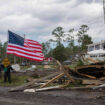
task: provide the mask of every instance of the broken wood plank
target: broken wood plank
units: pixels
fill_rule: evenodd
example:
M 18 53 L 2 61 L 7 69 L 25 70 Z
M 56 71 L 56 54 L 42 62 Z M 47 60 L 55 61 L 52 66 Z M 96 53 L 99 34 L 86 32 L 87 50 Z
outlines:
M 101 77 L 102 78 L 98 79 L 102 81 L 105 80 L 105 77 Z
M 12 88 L 9 90 L 10 92 L 21 91 L 29 87 L 37 82 L 41 82 L 49 78 L 51 78 L 61 73 L 62 72 L 56 72 L 54 73 L 49 75 L 38 79 L 36 81 L 36 79 L 31 82 L 25 84 L 21 86 L 18 86 L 14 88 Z
M 94 63 L 98 63 L 98 61 L 93 59 L 89 57 L 88 59 L 87 57 L 88 60 Z
M 96 79 L 96 77 L 94 76 L 89 75 L 80 73 L 78 72 L 79 75 L 87 77 L 92 79 Z
M 33 93 L 34 92 L 35 94 L 35 89 L 25 89 L 24 92 L 29 92 Z
M 58 89 L 62 87 L 59 85 L 57 86 L 53 86 L 44 88 L 36 89 L 35 88 L 35 92 L 45 91 L 49 90 Z
M 89 85 L 100 85 L 104 83 L 105 82 L 103 82 L 99 80 L 82 80 L 82 84 Z
M 77 70 L 80 69 L 93 68 L 99 68 L 99 69 L 103 67 L 105 65 L 86 65 L 78 67 L 74 68 Z
M 70 67 L 64 66 L 65 69 L 69 70 L 71 74 L 74 73 L 75 73 L 74 77 L 77 73 L 77 75 L 90 78 L 92 79 L 96 79 L 96 77 L 85 74 L 80 73 L 77 71 L 72 70 Z
M 95 89 L 104 88 L 105 86 L 105 84 L 101 84 L 103 85 L 95 86 L 91 89 Z
M 64 74 L 68 77 L 69 80 L 70 78 L 71 82 L 74 82 L 75 81 L 70 75 L 66 69 L 64 69 L 64 68 L 58 60 L 56 60 L 56 62 L 60 67 L 62 72 L 63 70 Z
M 24 92 L 34 92 L 32 93 L 44 91 L 50 90 L 59 89 L 62 87 L 59 85 L 57 86 L 52 86 L 44 88 L 40 88 L 36 89 L 32 88 L 34 89 L 25 89 Z
M 62 73 L 53 78 L 45 84 L 40 87 L 41 88 L 43 88 L 47 86 L 54 81 L 64 76 L 64 73 Z

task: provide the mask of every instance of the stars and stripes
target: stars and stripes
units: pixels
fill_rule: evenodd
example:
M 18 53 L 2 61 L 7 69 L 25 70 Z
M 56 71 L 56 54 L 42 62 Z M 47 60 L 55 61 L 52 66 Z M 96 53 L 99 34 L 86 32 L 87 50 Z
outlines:
M 28 39 L 24 39 L 24 38 L 10 31 L 8 31 L 9 35 L 8 45 L 7 50 L 7 54 L 13 54 L 17 56 L 26 58 L 32 60 L 39 61 L 43 61 L 44 57 L 43 53 L 42 52 L 42 46 L 39 42 L 32 40 Z

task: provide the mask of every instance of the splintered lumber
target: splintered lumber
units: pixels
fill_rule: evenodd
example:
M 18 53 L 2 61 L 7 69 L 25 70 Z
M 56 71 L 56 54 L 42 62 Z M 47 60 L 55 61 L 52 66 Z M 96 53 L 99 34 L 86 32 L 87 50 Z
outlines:
M 61 73 L 62 72 L 56 72 L 54 73 L 49 75 L 38 79 L 36 81 L 36 79 L 31 82 L 25 84 L 21 86 L 18 86 L 9 90 L 10 92 L 21 91 L 28 88 L 34 84 L 34 86 L 36 82 L 41 82 L 45 80 L 53 77 Z
M 45 84 L 40 87 L 41 88 L 43 88 L 47 86 L 51 83 L 57 79 L 58 79 L 64 76 L 64 73 L 62 73 L 53 78 Z
M 102 78 L 98 79 L 102 81 L 105 80 L 105 77 L 101 77 Z
M 95 89 L 104 88 L 105 86 L 105 84 L 101 84 L 103 85 L 95 86 L 91 89 Z
M 35 92 L 45 91 L 49 90 L 58 89 L 62 87 L 58 85 L 59 86 L 53 86 L 44 88 L 36 89 L 35 88 Z
M 35 89 L 25 89 L 24 92 L 33 92 L 31 93 L 35 92 Z
M 91 85 L 100 85 L 104 83 L 105 82 L 103 82 L 99 80 L 82 80 L 82 84 Z
M 97 63 L 98 61 L 93 59 L 89 57 L 90 58 L 86 58 L 89 60 L 94 63 Z
M 69 71 L 69 75 L 70 73 L 72 77 L 76 79 L 83 79 L 86 78 L 84 79 L 88 78 L 92 79 L 96 79 L 96 77 L 89 75 L 80 73 L 77 71 L 72 70 L 70 67 L 64 66 L 65 69 Z
M 94 76 L 89 75 L 80 73 L 78 73 L 79 75 L 87 77 L 92 79 L 96 79 L 96 77 Z
M 70 75 L 66 69 L 64 69 L 64 68 L 59 61 L 56 60 L 56 62 L 59 66 L 62 72 L 63 70 L 64 74 L 68 77 L 69 80 L 70 78 L 71 82 L 75 82 L 75 81 Z
M 93 89 L 91 88 L 93 87 L 89 87 L 83 86 L 85 87 L 72 87 L 68 89 L 71 90 L 77 90 L 82 91 L 80 90 L 85 91 Z
M 78 73 L 88 75 L 93 76 L 97 78 L 100 78 L 104 76 L 105 70 L 104 66 L 104 62 L 100 62 L 96 64 L 93 64 L 81 66 L 77 68 L 76 69 L 76 70 Z
M 103 68 L 103 65 L 83 65 L 85 66 L 76 67 L 76 69 L 80 69 L 91 68 L 99 68 L 99 70 L 102 66 Z
M 44 88 L 34 89 L 25 89 L 24 92 L 34 92 L 32 93 L 38 92 L 50 90 L 59 89 L 61 87 L 59 86 L 53 86 Z

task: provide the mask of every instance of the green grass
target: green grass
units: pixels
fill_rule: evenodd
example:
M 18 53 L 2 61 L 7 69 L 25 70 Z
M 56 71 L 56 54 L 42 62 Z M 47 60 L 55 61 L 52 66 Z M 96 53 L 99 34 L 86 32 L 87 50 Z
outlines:
M 37 68 L 38 69 L 42 69 L 40 70 L 44 69 L 44 65 L 37 65 L 36 69 Z
M 7 83 L 9 82 L 4 83 L 4 79 L 3 75 L 1 76 L 0 81 L 0 86 L 16 86 L 23 85 L 26 81 L 27 83 L 27 79 L 30 77 L 26 76 L 17 76 L 12 74 L 11 77 L 12 83 Z
M 45 68 L 45 65 L 37 65 L 37 67 L 36 68 L 41 70 L 45 70 L 49 69 L 49 68 Z M 54 65 L 47 65 L 50 66 L 50 70 L 51 69 L 55 69 L 57 67 Z
M 21 68 L 21 70 L 25 70 L 29 68 L 31 66 L 20 66 Z

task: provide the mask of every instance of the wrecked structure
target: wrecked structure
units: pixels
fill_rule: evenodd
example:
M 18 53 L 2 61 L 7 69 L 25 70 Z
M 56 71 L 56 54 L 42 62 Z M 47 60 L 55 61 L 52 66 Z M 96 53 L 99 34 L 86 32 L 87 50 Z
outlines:
M 89 44 L 88 47 L 87 56 L 85 57 L 89 57 L 93 59 L 98 60 L 104 61 L 105 59 L 105 40 L 103 41 L 102 41 L 98 43 Z
M 32 91 L 33 92 L 47 90 L 62 88 L 72 83 L 75 84 L 77 80 L 80 80 L 82 84 L 84 84 L 88 86 L 89 88 L 92 85 L 96 86 L 104 84 L 105 76 L 105 62 L 98 62 L 94 60 L 93 61 L 95 62 L 89 65 L 86 65 L 78 67 L 74 69 L 71 69 L 70 67 L 62 65 L 59 61 L 56 60 L 55 62 L 57 63 L 57 70 L 53 73 L 44 77 L 38 78 L 39 79 L 34 79 L 27 83 L 21 86 L 16 87 L 11 89 L 10 92 L 21 91 L 28 92 Z M 57 81 L 63 77 L 64 77 L 67 79 L 63 82 L 65 83 L 60 84 L 56 84 Z M 91 57 L 90 60 L 92 61 Z M 93 86 L 92 87 L 93 89 Z

